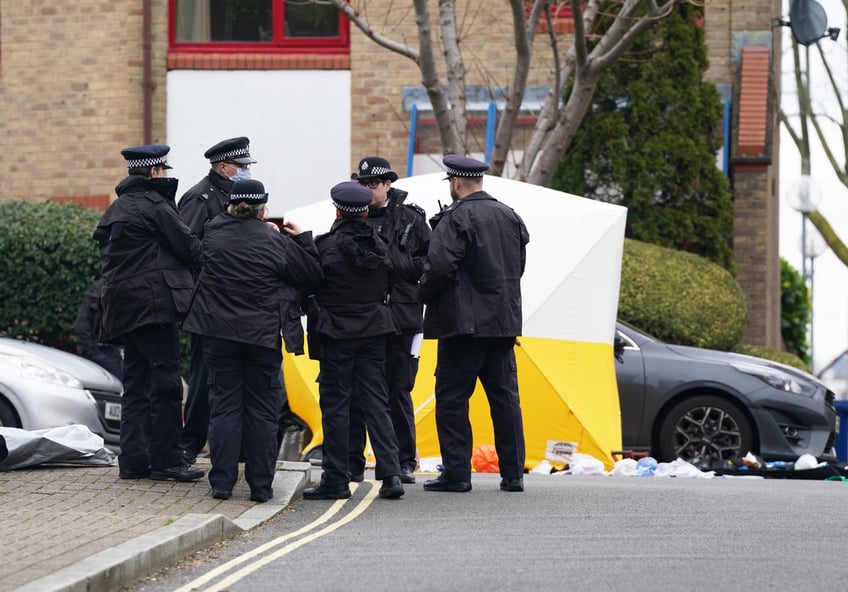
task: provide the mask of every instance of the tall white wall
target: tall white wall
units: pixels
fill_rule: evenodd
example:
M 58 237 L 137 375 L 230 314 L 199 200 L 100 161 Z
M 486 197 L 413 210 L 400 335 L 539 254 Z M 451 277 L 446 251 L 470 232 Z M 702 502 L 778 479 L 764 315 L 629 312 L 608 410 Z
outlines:
M 250 155 L 259 162 L 251 167 L 252 177 L 263 182 L 269 194 L 269 212 L 272 217 L 283 217 L 289 210 L 329 198 L 329 190 L 336 182 L 350 179 L 350 71 L 214 71 L 172 70 L 167 76 L 167 142 L 171 147 L 169 162 L 174 168 L 170 175 L 180 179 L 179 196 L 208 172 L 210 165 L 202 153 L 220 140 L 237 136 L 250 137 Z M 329 228 L 330 219 L 325 229 L 312 229 L 322 233 Z

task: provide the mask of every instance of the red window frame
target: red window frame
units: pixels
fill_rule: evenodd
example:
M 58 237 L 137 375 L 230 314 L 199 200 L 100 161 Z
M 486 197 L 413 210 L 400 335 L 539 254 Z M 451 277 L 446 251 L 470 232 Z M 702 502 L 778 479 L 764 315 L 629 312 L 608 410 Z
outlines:
M 229 42 L 224 41 L 196 42 L 176 42 L 176 0 L 168 0 L 169 28 L 169 46 L 171 51 L 206 53 L 294 53 L 350 54 L 350 35 L 348 18 L 340 11 L 338 12 L 339 22 L 339 37 L 283 37 L 285 4 L 283 0 L 272 0 L 273 41 L 269 42 L 245 42 L 241 41 Z
M 573 25 L 571 4 L 566 2 L 549 6 L 551 15 L 551 19 L 555 33 L 563 33 L 572 32 Z M 544 10 L 540 15 L 535 29 L 537 33 L 547 33 L 547 20 Z M 533 1 L 525 0 L 525 19 L 531 16 Z
M 549 5 L 552 19 L 570 19 L 572 16 L 572 11 L 570 3 L 563 3 L 559 4 Z M 525 17 L 529 18 L 531 14 L 533 2 L 529 0 L 525 0 Z M 544 18 L 545 14 L 543 11 L 539 18 Z

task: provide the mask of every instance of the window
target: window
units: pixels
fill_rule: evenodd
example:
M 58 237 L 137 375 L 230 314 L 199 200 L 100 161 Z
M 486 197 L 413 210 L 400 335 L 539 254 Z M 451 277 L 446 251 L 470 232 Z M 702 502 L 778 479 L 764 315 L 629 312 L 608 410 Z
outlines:
M 560 0 L 549 4 L 547 10 L 549 10 L 554 33 L 569 33 L 573 32 L 573 28 L 572 11 L 570 3 Z M 536 24 L 536 33 L 548 33 L 548 19 L 544 10 L 540 15 L 539 20 Z M 525 16 L 529 18 L 532 11 L 532 7 L 534 3 L 530 0 L 525 0 Z
M 348 21 L 329 0 L 170 0 L 170 40 L 172 49 L 182 51 L 284 52 L 297 51 L 345 53 L 349 51 Z

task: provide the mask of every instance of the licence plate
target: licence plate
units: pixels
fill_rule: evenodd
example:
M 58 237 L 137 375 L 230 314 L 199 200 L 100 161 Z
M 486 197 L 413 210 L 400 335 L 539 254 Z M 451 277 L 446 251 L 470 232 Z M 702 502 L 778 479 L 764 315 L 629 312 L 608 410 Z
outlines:
M 116 403 L 106 402 L 105 407 L 104 415 L 107 420 L 121 420 L 121 405 Z

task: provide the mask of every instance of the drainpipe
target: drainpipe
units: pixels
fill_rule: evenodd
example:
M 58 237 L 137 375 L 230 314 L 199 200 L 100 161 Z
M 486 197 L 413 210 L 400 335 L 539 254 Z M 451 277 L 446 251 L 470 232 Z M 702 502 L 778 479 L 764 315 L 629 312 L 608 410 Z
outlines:
M 141 86 L 143 90 L 143 132 L 144 144 L 152 144 L 152 97 L 155 86 L 152 77 L 152 28 L 151 24 L 152 16 L 151 0 L 143 0 L 143 35 L 142 39 L 143 59 L 143 69 Z

